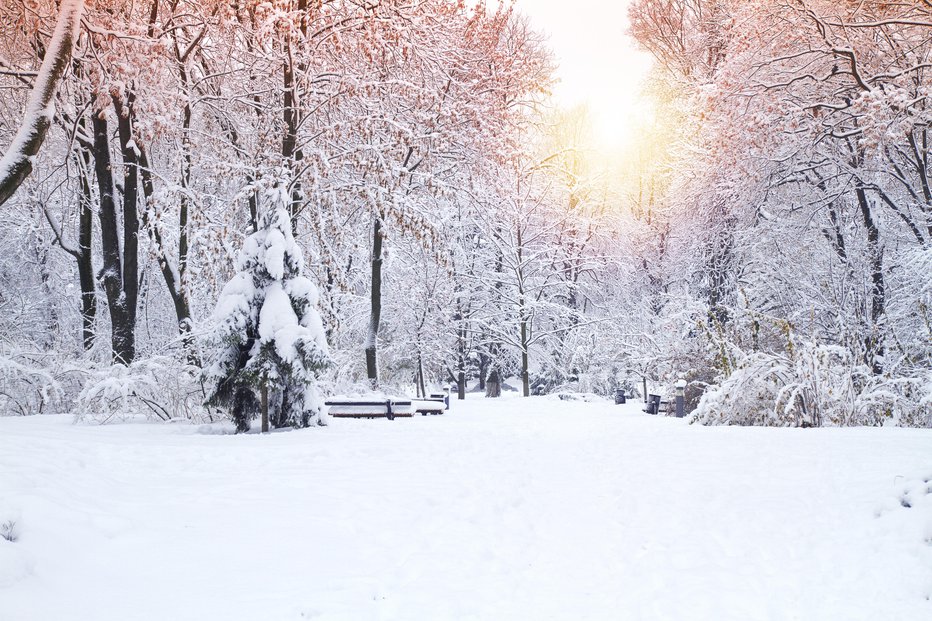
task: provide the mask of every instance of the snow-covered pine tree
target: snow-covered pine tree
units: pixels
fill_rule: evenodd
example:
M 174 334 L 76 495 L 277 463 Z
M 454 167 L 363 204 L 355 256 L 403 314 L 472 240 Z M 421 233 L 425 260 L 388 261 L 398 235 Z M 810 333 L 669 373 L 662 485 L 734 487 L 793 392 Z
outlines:
M 259 395 L 264 384 L 267 388 L 270 424 L 274 427 L 306 427 L 310 425 L 324 425 L 323 404 L 316 382 L 317 373 L 330 362 L 325 334 L 317 308 L 318 290 L 304 275 L 304 258 L 293 237 L 287 206 L 291 200 L 287 183 L 280 182 L 269 192 L 269 209 L 262 219 L 260 229 L 246 239 L 237 263 L 238 272 L 223 289 L 214 314 L 217 326 L 211 340 L 215 353 L 204 374 L 207 404 L 230 409 L 238 432 L 248 431 L 251 421 L 260 411 Z

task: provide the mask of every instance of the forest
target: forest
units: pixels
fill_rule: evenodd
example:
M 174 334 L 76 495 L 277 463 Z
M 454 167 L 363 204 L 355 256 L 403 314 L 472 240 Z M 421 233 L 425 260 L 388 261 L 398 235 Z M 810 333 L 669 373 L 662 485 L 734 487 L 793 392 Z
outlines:
M 320 420 L 320 395 L 405 394 L 418 397 L 448 386 L 455 397 L 515 390 L 520 394 L 672 395 L 676 381 L 685 378 L 687 411 L 695 423 L 775 426 L 932 426 L 932 2 L 928 0 L 636 0 L 629 4 L 629 34 L 656 62 L 641 91 L 654 113 L 624 154 L 599 150 L 585 107 L 556 107 L 550 98 L 558 60 L 519 4 L 443 0 L 1 0 L 0 7 L 0 359 L 0 414 L 68 413 L 95 423 L 129 419 L 218 421 L 256 407 L 258 381 L 275 381 L 276 426 L 304 426 Z
M 932 594 L 932 0 L 0 0 L 0 620 L 187 621 L 616 621 L 620 619 L 704 621 L 929 621 Z

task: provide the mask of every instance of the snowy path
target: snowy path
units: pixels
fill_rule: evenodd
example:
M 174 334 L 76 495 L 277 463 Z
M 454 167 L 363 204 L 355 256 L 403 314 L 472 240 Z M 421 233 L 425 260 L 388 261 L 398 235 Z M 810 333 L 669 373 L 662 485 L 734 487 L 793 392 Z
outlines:
M 257 436 L 204 435 L 189 426 L 75 426 L 62 417 L 0 418 L 0 522 L 16 521 L 17 542 L 0 541 L 0 620 L 266 619 L 379 620 L 502 619 L 923 620 L 932 618 L 932 498 L 932 431 L 895 429 L 797 430 L 696 427 L 612 405 L 512 400 L 458 404 L 449 416 L 393 421 L 336 420 L 326 429 Z

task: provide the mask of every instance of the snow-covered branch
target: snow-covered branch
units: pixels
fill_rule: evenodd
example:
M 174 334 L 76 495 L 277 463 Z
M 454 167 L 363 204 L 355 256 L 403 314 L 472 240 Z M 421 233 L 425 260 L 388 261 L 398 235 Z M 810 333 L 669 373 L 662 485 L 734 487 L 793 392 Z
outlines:
M 73 47 L 78 33 L 84 4 L 82 0 L 62 0 L 57 23 L 52 38 L 47 47 L 43 61 L 30 93 L 21 125 L 0 162 L 0 205 L 6 202 L 31 172 L 34 160 L 40 149 L 50 126 L 54 113 L 54 99 L 61 79 L 70 61 Z

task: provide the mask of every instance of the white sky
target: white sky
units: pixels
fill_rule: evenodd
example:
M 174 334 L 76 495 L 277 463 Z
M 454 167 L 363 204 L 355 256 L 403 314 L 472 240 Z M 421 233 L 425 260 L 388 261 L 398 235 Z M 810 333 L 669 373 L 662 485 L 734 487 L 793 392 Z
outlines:
M 561 81 L 555 91 L 555 99 L 563 107 L 587 102 L 591 113 L 596 137 L 603 148 L 620 148 L 626 146 L 637 124 L 649 116 L 649 110 L 639 102 L 640 85 L 651 65 L 650 56 L 638 49 L 634 40 L 627 36 L 627 7 L 631 0 L 517 0 L 517 9 L 530 17 L 536 29 L 550 35 L 550 45 L 559 64 L 557 74 Z

